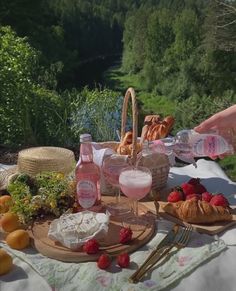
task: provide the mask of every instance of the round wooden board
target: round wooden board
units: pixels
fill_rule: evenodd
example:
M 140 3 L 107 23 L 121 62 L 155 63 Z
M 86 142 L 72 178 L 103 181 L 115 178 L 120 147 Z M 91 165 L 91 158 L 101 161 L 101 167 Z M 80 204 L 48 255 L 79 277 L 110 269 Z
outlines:
M 155 231 L 155 218 L 151 215 L 146 215 L 149 223 L 143 231 L 133 231 L 133 237 L 132 241 L 128 244 L 119 244 L 119 232 L 122 226 L 122 222 L 114 221 L 111 216 L 110 220 L 108 233 L 106 237 L 103 241 L 99 241 L 101 247 L 99 253 L 95 255 L 89 255 L 84 252 L 81 247 L 78 251 L 73 251 L 63 246 L 58 242 L 53 241 L 47 237 L 49 227 L 52 220 L 50 219 L 38 222 L 35 222 L 31 230 L 30 229 L 30 234 L 33 239 L 34 243 L 34 247 L 42 254 L 48 257 L 62 261 L 69 262 L 77 262 L 96 261 L 100 254 L 105 252 L 112 256 L 116 256 L 118 254 L 122 252 L 126 252 L 130 253 L 138 249 L 142 246 L 146 244 L 152 237 Z M 145 213 L 149 210 L 143 205 L 139 203 L 139 209 L 140 213 Z M 103 199 L 106 202 L 110 200 L 110 198 L 106 197 Z

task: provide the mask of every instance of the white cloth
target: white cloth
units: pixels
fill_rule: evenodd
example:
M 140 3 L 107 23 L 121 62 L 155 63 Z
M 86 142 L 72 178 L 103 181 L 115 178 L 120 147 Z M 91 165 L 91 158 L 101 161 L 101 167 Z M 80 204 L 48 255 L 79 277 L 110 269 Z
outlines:
M 236 228 L 233 228 L 218 236 L 228 245 L 228 249 L 212 260 L 198 268 L 190 275 L 182 279 L 177 286 L 171 289 L 175 291 L 199 291 L 223 291 L 221 290 L 230 291 L 236 291 L 236 278 L 235 274 L 236 266 L 236 247 L 231 245 L 236 245 Z M 234 195 L 236 192 L 236 184 L 230 180 L 216 162 L 202 159 L 197 161 L 197 169 L 192 164 L 184 167 L 175 167 L 171 168 L 168 182 L 168 186 L 171 187 L 178 185 L 181 183 L 185 182 L 192 177 L 197 177 L 201 179 L 201 183 L 206 186 L 209 191 L 214 193 L 221 192 L 228 198 L 231 205 L 236 205 L 236 200 Z
M 171 290 L 178 291 L 201 291 L 205 290 L 210 291 L 236 291 L 236 278 L 235 274 L 236 266 L 236 247 L 233 245 L 236 244 L 236 227 L 231 230 L 227 230 L 224 234 L 220 234 L 220 238 L 223 239 L 228 246 L 227 250 L 222 252 L 220 255 L 199 267 L 195 271 L 176 283 Z M 202 184 L 206 186 L 209 191 L 214 192 L 221 192 L 229 198 L 230 203 L 234 205 L 236 204 L 236 200 L 233 194 L 236 193 L 236 183 L 232 182 L 225 174 L 216 162 L 212 161 L 207 161 L 203 159 L 197 161 L 197 168 L 191 165 L 183 167 L 175 167 L 171 168 L 168 182 L 168 186 L 172 187 L 186 181 L 192 177 L 200 177 Z M 25 290 L 25 291 L 50 290 L 44 279 L 40 277 L 27 265 L 23 262 L 15 259 L 15 271 L 0 278 L 0 291 L 8 291 Z M 20 274 L 25 274 L 25 278 L 22 279 Z M 150 288 L 150 290 L 156 290 L 154 289 Z
M 37 291 L 52 291 L 52 289 L 46 281 L 39 275 L 37 271 L 32 268 L 29 264 L 20 259 L 12 253 L 10 254 L 13 258 L 13 267 L 11 271 L 7 274 L 0 276 L 0 290 L 3 291 L 32 291 L 30 290 Z

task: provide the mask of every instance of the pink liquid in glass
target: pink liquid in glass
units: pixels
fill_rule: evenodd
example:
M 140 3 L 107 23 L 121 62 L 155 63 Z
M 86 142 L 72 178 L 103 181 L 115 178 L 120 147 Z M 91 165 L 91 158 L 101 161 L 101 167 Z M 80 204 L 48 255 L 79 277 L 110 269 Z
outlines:
M 139 200 L 145 197 L 147 194 L 151 189 L 152 181 L 152 177 L 149 173 L 141 171 L 141 170 L 132 169 L 130 170 L 124 171 L 120 174 L 119 181 L 120 186 L 123 193 L 128 197 L 132 199 Z
M 102 168 L 103 174 L 105 178 L 111 185 L 115 187 L 119 187 L 119 179 L 120 173 L 128 164 L 125 157 L 123 156 L 113 155 L 104 160 Z

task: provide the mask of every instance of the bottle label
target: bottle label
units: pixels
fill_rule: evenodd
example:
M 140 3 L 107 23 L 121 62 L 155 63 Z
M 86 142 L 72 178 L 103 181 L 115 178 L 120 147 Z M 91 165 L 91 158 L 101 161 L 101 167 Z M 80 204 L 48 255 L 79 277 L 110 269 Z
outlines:
M 209 157 L 217 155 L 222 153 L 225 152 L 223 140 L 221 137 L 214 135 L 203 135 L 202 137 L 197 139 L 194 144 L 193 147 L 193 149 L 194 155 L 199 156 L 209 156 Z
M 92 207 L 95 203 L 97 199 L 97 188 L 94 182 L 93 182 L 89 180 L 82 180 L 78 182 L 77 187 L 77 195 L 79 204 L 84 208 L 88 208 Z

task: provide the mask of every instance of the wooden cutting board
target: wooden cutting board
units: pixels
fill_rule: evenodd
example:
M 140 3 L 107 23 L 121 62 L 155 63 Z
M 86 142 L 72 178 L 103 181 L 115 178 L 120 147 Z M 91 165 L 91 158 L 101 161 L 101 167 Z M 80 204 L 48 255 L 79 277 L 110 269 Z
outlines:
M 224 231 L 229 228 L 235 225 L 236 223 L 236 206 L 231 206 L 232 210 L 232 216 L 234 218 L 230 221 L 226 221 L 218 222 L 208 225 L 198 224 L 191 224 L 196 231 L 200 233 L 205 233 L 210 235 L 214 235 Z M 189 223 L 184 222 L 181 220 L 165 212 L 164 211 L 162 207 L 163 206 L 167 204 L 167 202 L 159 201 L 158 201 L 160 205 L 159 211 L 159 215 L 165 219 L 170 221 L 174 223 L 177 223 L 184 226 L 189 225 Z M 144 202 L 145 205 L 151 212 L 156 213 L 156 210 L 153 202 Z
M 112 219 L 111 217 L 109 225 L 109 230 L 107 235 L 103 241 L 99 241 L 101 246 L 101 250 L 98 254 L 94 255 L 89 255 L 84 252 L 81 247 L 78 251 L 73 251 L 65 247 L 58 242 L 53 241 L 47 237 L 49 227 L 52 220 L 48 219 L 43 221 L 35 222 L 31 230 L 30 229 L 30 234 L 33 239 L 34 243 L 34 247 L 42 254 L 48 257 L 62 261 L 69 262 L 77 262 L 94 261 L 98 258 L 101 253 L 105 252 L 112 256 L 116 256 L 118 254 L 122 252 L 126 252 L 130 253 L 138 249 L 145 244 L 151 239 L 155 232 L 155 218 L 151 215 L 146 216 L 148 220 L 148 224 L 143 231 L 133 231 L 133 237 L 132 241 L 128 244 L 119 244 L 119 232 L 122 226 L 122 221 L 120 222 Z M 148 212 L 148 210 L 145 206 L 140 204 L 140 212 Z M 110 198 L 106 198 L 106 202 L 107 200 Z

